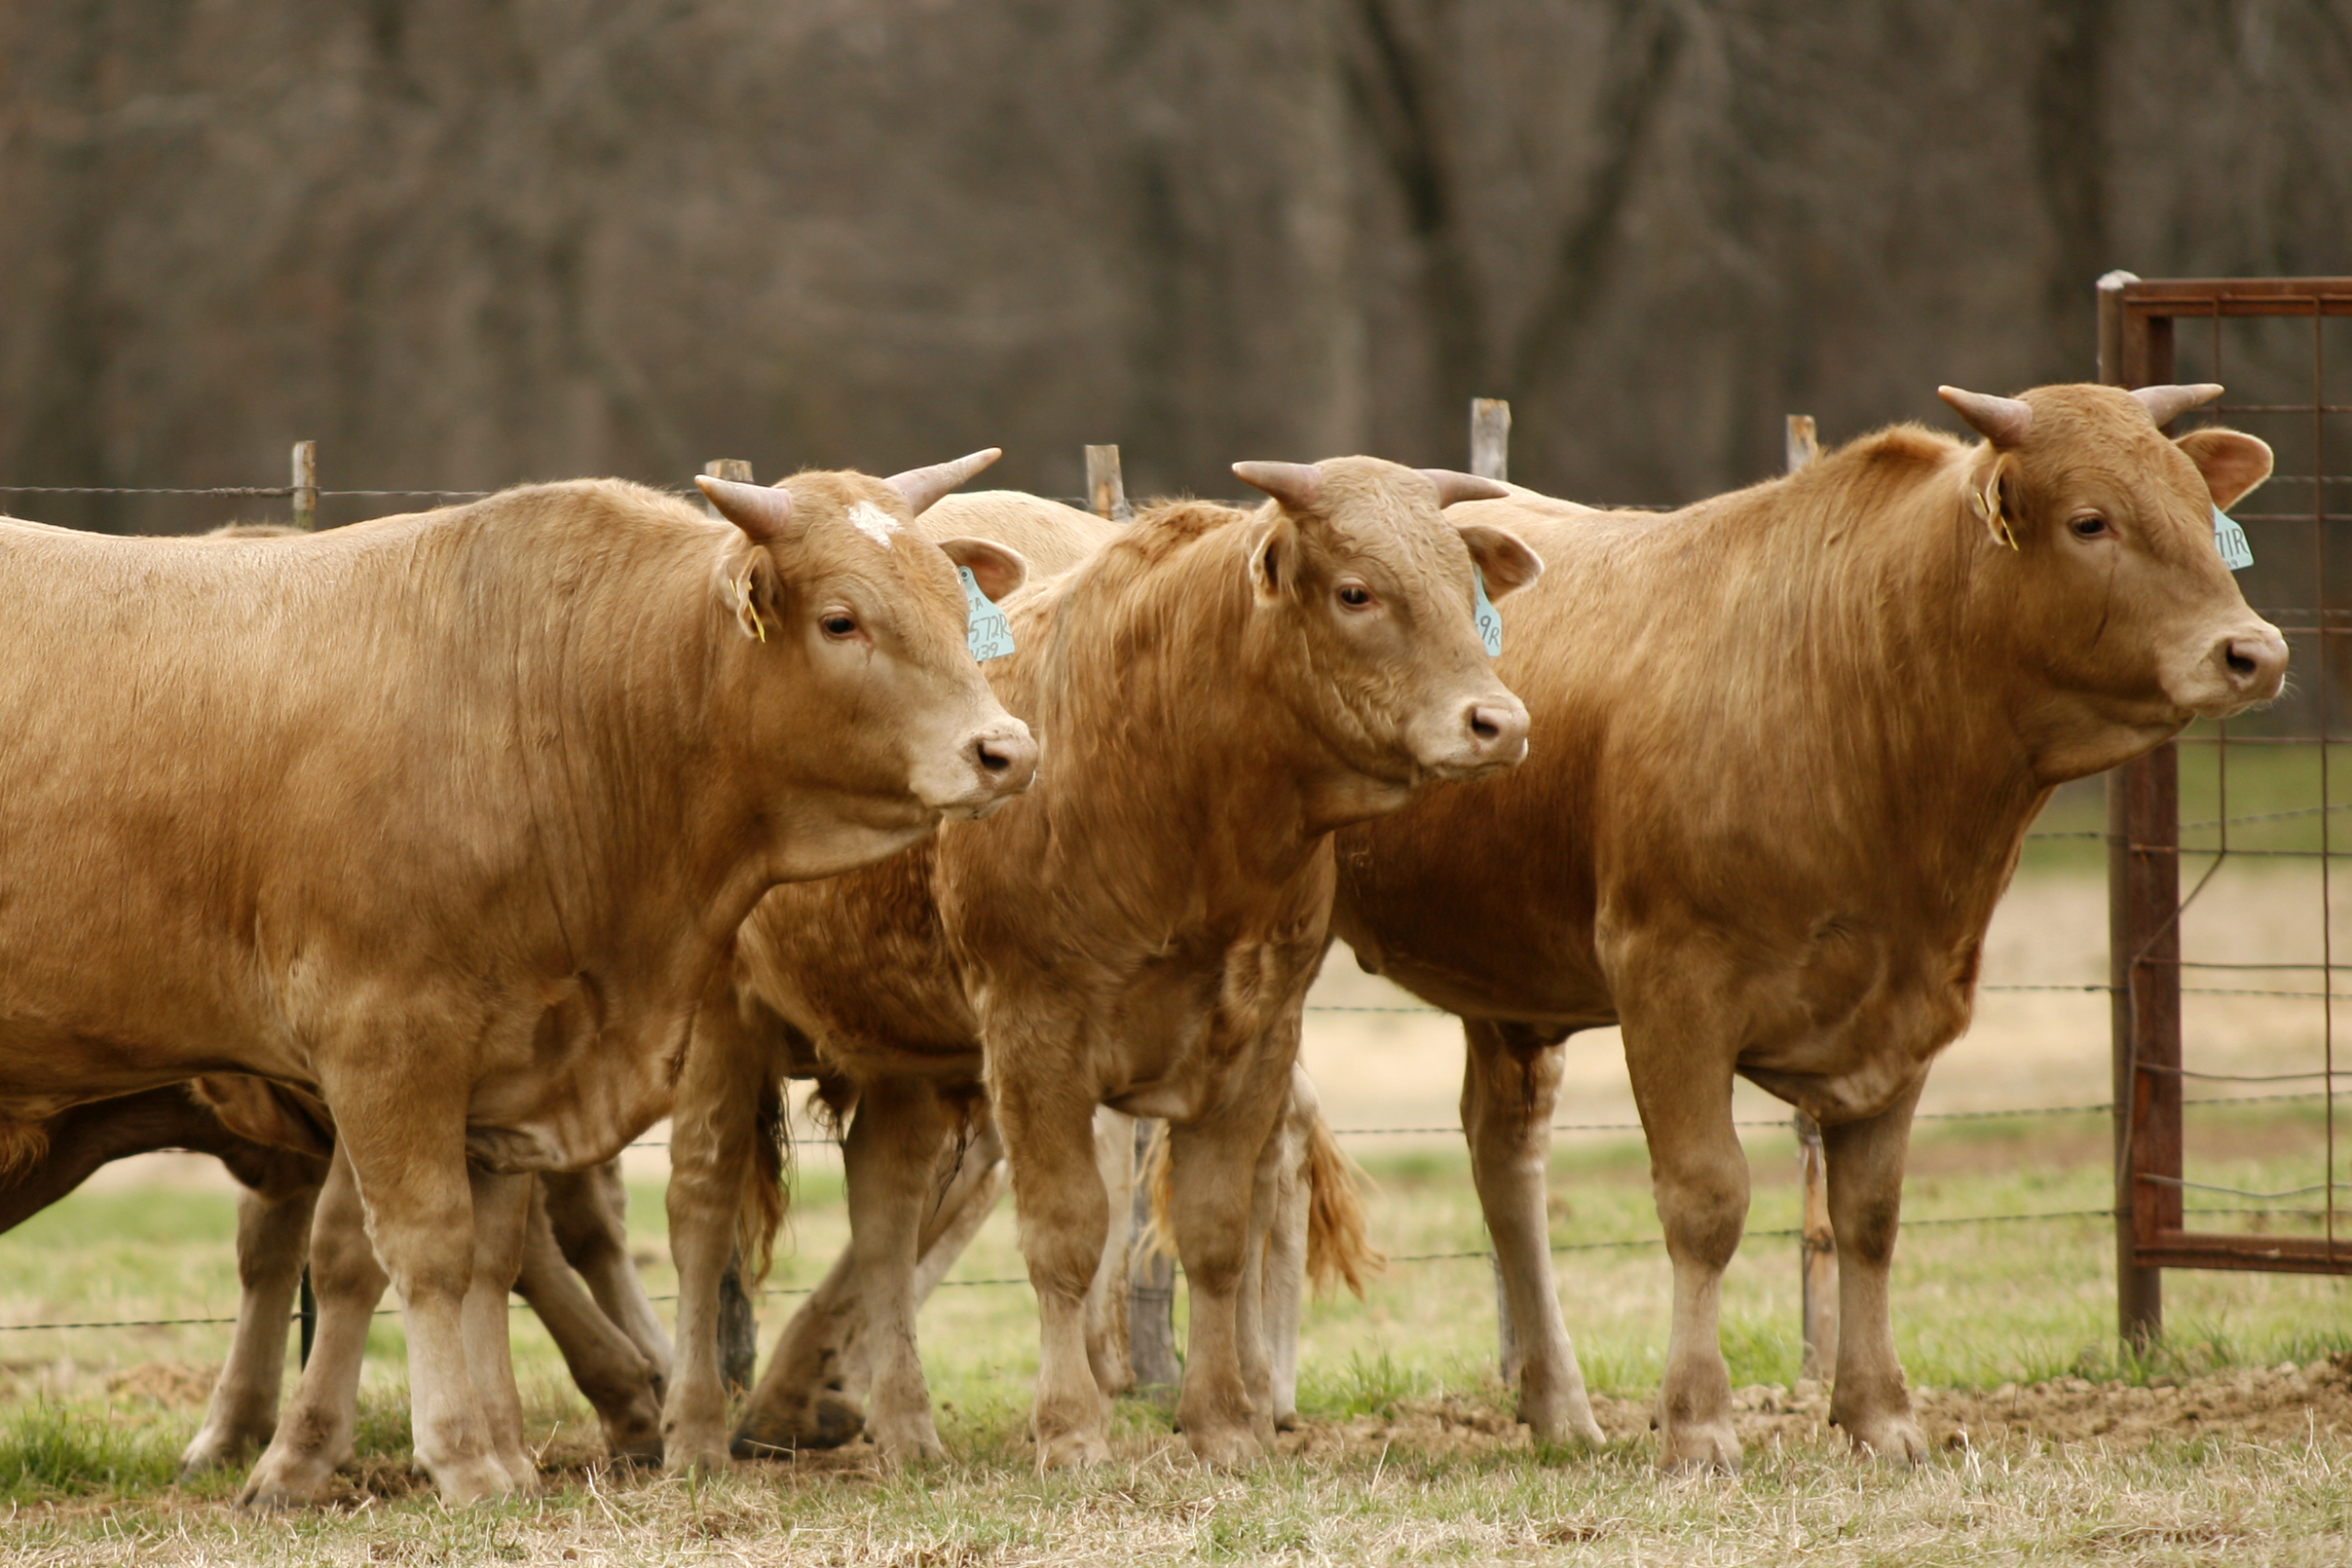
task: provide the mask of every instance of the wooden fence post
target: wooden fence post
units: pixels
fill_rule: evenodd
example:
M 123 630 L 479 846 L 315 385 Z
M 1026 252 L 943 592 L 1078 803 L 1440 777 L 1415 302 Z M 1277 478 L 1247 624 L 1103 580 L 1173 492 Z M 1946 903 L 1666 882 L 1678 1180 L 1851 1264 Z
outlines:
M 1143 1179 L 1146 1155 L 1159 1121 L 1136 1118 L 1134 1157 L 1138 1177 L 1133 1185 L 1129 1296 L 1129 1358 L 1139 1394 L 1175 1390 L 1181 1382 L 1181 1365 L 1176 1351 L 1173 1319 L 1175 1262 L 1162 1251 L 1145 1244 L 1152 1217 L 1150 1183 Z
M 1838 1271 L 1834 1233 L 1827 1202 L 1825 1154 L 1819 1125 L 1802 1109 L 1794 1114 L 1803 1184 L 1803 1212 L 1800 1247 L 1803 1355 L 1800 1377 L 1826 1380 L 1834 1375 L 1838 1337 Z M 1811 416 L 1789 415 L 1785 423 L 1785 466 L 1791 474 L 1812 463 L 1820 454 L 1816 426 Z
M 291 451 L 291 520 L 293 527 L 312 532 L 317 526 L 317 479 L 316 440 L 303 440 L 293 443 Z
M 1097 515 L 1109 520 L 1125 522 L 1133 518 L 1133 510 L 1124 491 L 1119 446 L 1111 445 L 1085 445 L 1086 481 L 1090 507 Z
M 1478 476 L 1508 482 L 1508 448 L 1512 418 L 1509 401 L 1501 399 L 1472 398 L 1470 408 L 1471 472 Z

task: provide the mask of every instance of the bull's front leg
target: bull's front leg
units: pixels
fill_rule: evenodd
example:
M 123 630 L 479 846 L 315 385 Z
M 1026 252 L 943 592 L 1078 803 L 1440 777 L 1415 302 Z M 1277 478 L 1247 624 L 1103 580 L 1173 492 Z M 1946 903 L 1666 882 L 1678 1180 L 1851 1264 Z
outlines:
M 1031 1421 L 1040 1470 L 1073 1468 L 1108 1460 L 1110 1401 L 1092 1371 L 1087 1346 L 1086 1302 L 1105 1247 L 1109 1225 L 1108 1203 L 1097 1162 L 1093 1120 L 1099 1091 L 1065 1060 L 1061 1046 L 1078 1037 L 1077 1021 L 1055 1017 L 1049 1006 L 1027 996 L 1019 1006 L 1006 997 L 991 1007 L 985 1031 L 990 1045 L 996 1118 L 1011 1171 L 1022 1246 L 1040 1313 L 1040 1365 Z
M 1130 1260 L 1137 1238 L 1134 1220 L 1135 1191 L 1139 1176 L 1136 1155 L 1137 1119 L 1102 1105 L 1097 1109 L 1095 1124 L 1097 1163 L 1106 1194 L 1108 1228 L 1105 1244 L 1087 1300 L 1089 1359 L 1102 1392 L 1114 1396 L 1132 1392 L 1136 1385 L 1128 1316 Z
M 1280 1143 L 1274 1132 L 1287 1099 L 1293 1053 L 1270 1049 L 1245 1084 L 1233 1086 L 1213 1115 L 1170 1128 L 1170 1219 L 1186 1280 L 1189 1315 L 1185 1367 L 1176 1414 L 1196 1458 L 1215 1467 L 1236 1467 L 1254 1461 L 1271 1438 L 1271 1368 L 1263 1327 L 1262 1247 L 1271 1225 Z
M 304 1183 L 276 1193 L 247 1189 L 240 1195 L 237 1238 L 242 1298 L 231 1352 L 213 1391 L 204 1424 L 180 1456 L 182 1477 L 232 1465 L 272 1440 L 276 1428 L 291 1310 L 308 1251 L 307 1239 L 321 1186 Z
M 660 1403 L 653 1368 L 640 1351 L 583 1288 L 559 1246 L 547 1210 L 556 1203 L 556 1183 L 544 1176 L 536 1185 L 515 1291 L 530 1305 L 553 1339 L 577 1386 L 596 1411 L 614 1457 L 654 1463 L 661 1457 Z
M 1846 1431 L 1858 1452 L 1916 1464 L 1926 1458 L 1927 1444 L 1913 1409 L 1892 1336 L 1888 1280 L 1897 1232 L 1908 1137 L 1923 1075 L 1897 1103 L 1875 1117 L 1823 1128 L 1829 1205 L 1839 1258 L 1839 1344 L 1830 1420 Z
M 760 1136 L 758 1107 L 773 1083 L 772 1068 L 745 1031 L 730 1003 L 703 1008 L 683 1069 L 671 1121 L 671 1175 L 666 1197 L 671 1251 L 678 1275 L 676 1343 L 663 1408 L 663 1463 L 670 1472 L 724 1470 L 728 1460 L 727 1403 L 719 1344 L 720 1282 L 734 1252 L 738 1219 L 747 1185 L 759 1169 L 754 1140 Z
M 336 1470 L 353 1459 L 358 1385 L 372 1315 L 390 1283 L 367 1235 L 365 1216 L 350 1162 L 339 1146 L 317 1199 L 309 1255 L 318 1313 L 317 1334 L 294 1395 L 240 1496 L 245 1506 L 280 1507 L 320 1501 Z
M 1628 1011 L 1624 1024 L 1629 1071 L 1651 1154 L 1654 1193 L 1673 1271 L 1672 1318 L 1666 1363 L 1658 1408 L 1661 1469 L 1738 1470 L 1742 1453 L 1732 1424 L 1729 1371 L 1720 1347 L 1720 1285 L 1742 1233 L 1749 1200 L 1749 1169 L 1731 1115 L 1731 1076 L 1697 1056 L 1667 1049 L 1705 1035 L 1691 1024 L 1700 1009 L 1670 1022 L 1658 1011 Z
M 1490 1234 L 1517 1339 L 1519 1365 L 1504 1369 L 1519 1383 L 1518 1418 L 1543 1441 L 1599 1443 L 1605 1440 L 1595 1419 L 1559 1301 L 1549 1240 L 1548 1182 L 1551 1130 L 1563 1062 L 1563 1031 L 1488 1020 L 1466 1020 L 1467 1059 L 1461 1108 L 1475 1182 Z
M 359 1083 L 349 1095 L 325 1084 L 367 1216 L 368 1235 L 405 1311 L 414 1450 L 447 1504 L 510 1494 L 533 1479 L 510 1471 L 501 1451 L 519 1447 L 519 1429 L 502 1430 L 513 1415 L 512 1374 L 504 1353 L 505 1292 L 514 1275 L 528 1195 L 520 1177 L 475 1178 L 468 1173 L 465 1143 L 466 1086 L 432 1084 L 396 1074 Z M 487 1204 L 490 1228 L 476 1245 L 476 1198 Z M 487 1316 L 494 1307 L 497 1330 L 491 1331 Z M 490 1359 L 476 1365 L 469 1350 Z

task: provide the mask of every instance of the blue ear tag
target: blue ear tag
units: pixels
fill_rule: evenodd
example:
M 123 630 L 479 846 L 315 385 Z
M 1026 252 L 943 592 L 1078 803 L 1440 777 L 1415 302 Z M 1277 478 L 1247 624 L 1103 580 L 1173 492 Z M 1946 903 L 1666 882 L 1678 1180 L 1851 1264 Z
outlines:
M 2226 565 L 2233 571 L 2242 570 L 2255 563 L 2249 543 L 2240 525 L 2216 506 L 2213 511 L 2216 545 Z
M 1498 612 L 1488 596 L 1484 583 L 1482 571 L 1473 564 L 1476 586 L 1475 606 L 1475 623 L 1489 656 L 1499 656 L 1502 647 L 1502 625 Z
M 1009 654 L 1017 650 L 1005 616 L 981 589 L 969 567 L 958 566 L 958 572 L 966 594 L 968 609 L 968 646 L 976 660 L 983 661 Z

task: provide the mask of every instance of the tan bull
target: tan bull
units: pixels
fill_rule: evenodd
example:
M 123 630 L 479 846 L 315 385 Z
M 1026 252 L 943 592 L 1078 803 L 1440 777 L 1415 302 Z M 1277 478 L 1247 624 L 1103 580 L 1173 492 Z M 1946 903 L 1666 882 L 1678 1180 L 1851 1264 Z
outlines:
M 1733 1076 L 1745 1076 L 1821 1121 L 1841 1270 L 1841 1333 L 1832 1415 L 1862 1450 L 1916 1460 L 1924 1450 L 1894 1350 L 1886 1293 L 1909 1125 L 1930 1061 L 1968 1025 L 1985 930 L 2031 822 L 2057 784 L 2137 758 L 2195 718 L 2231 715 L 2279 692 L 2287 656 L 2279 632 L 2251 614 L 2215 547 L 2213 516 L 2268 475 L 2265 445 L 2222 429 L 2167 439 L 2158 428 L 2220 388 L 2112 390 L 2072 385 L 2003 398 L 1944 392 L 1984 441 L 1972 445 L 1913 426 L 1867 436 L 1799 473 L 1661 516 L 1596 513 L 1524 493 L 1452 513 L 1520 531 L 1555 565 L 1543 590 L 1517 601 L 1500 673 L 1528 700 L 1543 747 L 1514 774 L 1342 833 L 1336 928 L 1363 964 L 1464 1018 L 1470 1050 L 1462 1103 L 1476 1182 L 1526 1350 L 1519 1413 L 1546 1437 L 1598 1437 L 1552 1287 L 1543 1190 L 1561 1043 L 1571 1031 L 1620 1023 L 1674 1276 L 1672 1329 L 1658 1411 L 1664 1464 L 1731 1467 L 1739 1458 L 1717 1330 L 1717 1286 L 1745 1221 L 1748 1170 L 1730 1113 Z
M 241 1071 L 313 1090 L 331 1109 L 375 1249 L 406 1307 L 416 1453 L 453 1502 L 530 1485 L 504 1327 L 528 1214 L 528 1172 L 596 1165 L 662 1113 L 697 1010 L 724 993 L 728 946 L 759 896 L 782 879 L 831 875 L 905 848 L 949 816 L 981 815 L 1027 786 L 1037 750 L 974 667 L 957 565 L 1000 595 L 1022 579 L 1017 556 L 980 541 L 935 546 L 910 532 L 915 513 L 980 466 L 973 461 L 887 480 L 812 472 L 777 490 L 705 482 L 725 522 L 645 488 L 609 480 L 522 488 L 474 504 L 291 540 L 128 540 L 0 521 L 0 591 L 11 605 L 0 699 L 0 1151 L 32 1152 L 39 1123 L 72 1104 L 218 1071 Z
M 855 1253 L 875 1371 L 869 1432 L 891 1458 L 940 1452 L 915 1346 L 913 1291 L 926 1181 L 957 1111 L 943 1093 L 985 1065 L 1040 1307 L 1043 1355 L 1034 1418 L 1041 1465 L 1084 1464 L 1107 1454 L 1107 1401 L 1089 1358 L 1085 1302 L 1104 1259 L 1110 1218 L 1092 1129 L 1098 1104 L 1170 1120 L 1174 1232 L 1191 1291 L 1190 1356 L 1177 1414 L 1195 1453 L 1216 1464 L 1246 1460 L 1268 1429 L 1270 1370 L 1251 1289 L 1275 1198 L 1276 1124 L 1288 1100 L 1302 1002 L 1325 939 L 1332 829 L 1403 805 L 1430 785 L 1512 766 L 1526 749 L 1520 705 L 1493 677 L 1472 620 L 1477 574 L 1498 598 L 1533 580 L 1541 562 L 1503 529 L 1447 527 L 1437 505 L 1495 489 L 1483 480 L 1349 458 L 1320 466 L 1240 465 L 1235 471 L 1276 499 L 1254 512 L 1190 503 L 1150 510 L 1073 569 L 1006 606 L 1020 652 L 988 667 L 1009 700 L 1029 704 L 1053 754 L 1029 801 L 864 873 L 764 899 L 739 946 L 737 1013 L 705 1015 L 704 1030 L 734 1029 L 755 1009 L 805 1034 L 823 1067 L 855 1082 L 861 1109 L 845 1146 Z M 682 1300 L 679 1354 L 667 1416 L 670 1464 L 716 1462 L 726 1451 Z M 740 1102 L 724 1065 L 758 1054 L 697 1032 L 680 1108 Z M 713 1210 L 732 1214 L 733 1193 L 712 1180 Z

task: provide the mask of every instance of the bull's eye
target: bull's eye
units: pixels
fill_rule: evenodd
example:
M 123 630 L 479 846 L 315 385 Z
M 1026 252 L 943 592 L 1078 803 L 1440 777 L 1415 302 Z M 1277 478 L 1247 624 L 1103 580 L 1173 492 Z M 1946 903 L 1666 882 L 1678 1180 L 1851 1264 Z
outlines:
M 854 635 L 858 629 L 857 621 L 851 616 L 838 613 L 821 617 L 820 626 L 828 636 L 838 640 L 846 639 Z
M 1338 597 L 1343 604 L 1352 609 L 1362 609 L 1371 605 L 1372 595 L 1365 586 L 1356 583 L 1348 583 L 1338 589 Z
M 2099 539 L 2109 534 L 2110 530 L 2107 519 L 2099 514 L 2093 513 L 2073 517 L 2068 525 L 2074 538 L 2087 541 Z

